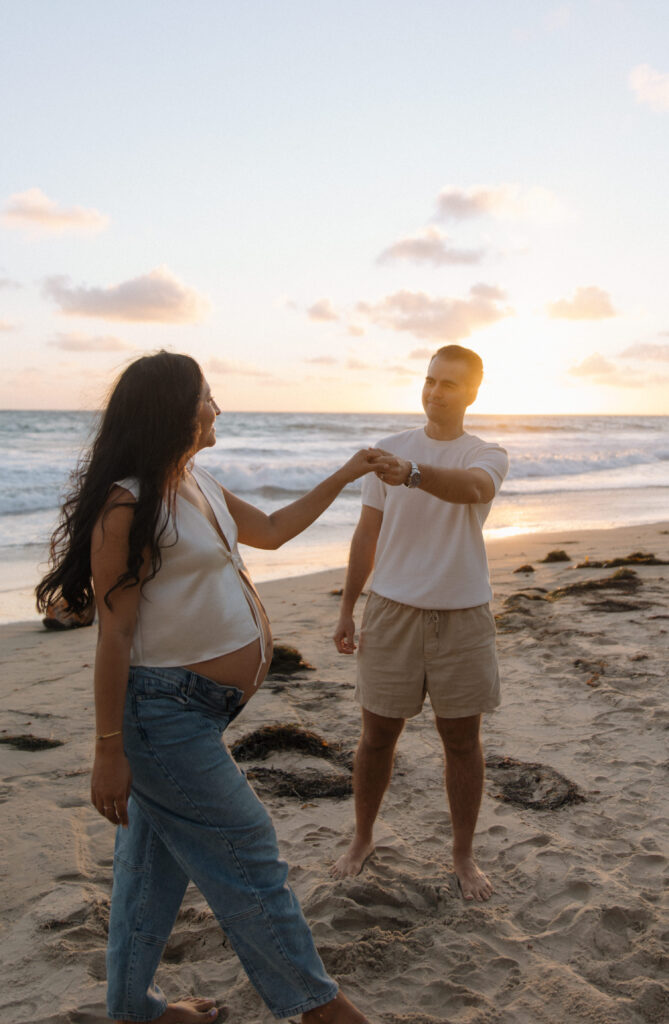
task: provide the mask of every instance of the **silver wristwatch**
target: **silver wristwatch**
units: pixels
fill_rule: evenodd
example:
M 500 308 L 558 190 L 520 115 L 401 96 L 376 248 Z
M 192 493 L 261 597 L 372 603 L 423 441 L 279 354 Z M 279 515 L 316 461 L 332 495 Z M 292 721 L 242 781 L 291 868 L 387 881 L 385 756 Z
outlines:
M 411 467 L 410 472 L 407 478 L 404 482 L 404 485 L 409 488 L 418 488 L 421 482 L 421 474 L 417 463 L 411 460 Z

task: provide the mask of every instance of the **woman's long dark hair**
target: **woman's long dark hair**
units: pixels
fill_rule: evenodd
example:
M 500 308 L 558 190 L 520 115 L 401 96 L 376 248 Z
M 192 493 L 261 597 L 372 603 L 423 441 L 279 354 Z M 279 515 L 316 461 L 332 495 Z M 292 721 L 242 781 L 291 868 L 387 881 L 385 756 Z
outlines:
M 139 493 L 130 530 L 127 569 L 103 598 L 108 603 L 111 592 L 119 587 L 138 585 L 145 549 L 150 549 L 150 571 L 143 583 L 155 576 L 161 565 L 160 538 L 166 526 L 165 517 L 161 515 L 161 503 L 169 483 L 194 445 L 197 434 L 197 414 L 203 378 L 199 365 L 189 356 L 162 352 L 140 358 L 127 367 L 114 386 L 93 443 L 83 455 L 72 477 L 72 488 L 63 505 L 60 522 L 51 540 L 50 570 L 36 588 L 37 609 L 42 612 L 61 595 L 71 610 L 80 614 L 93 600 L 90 552 L 92 531 L 114 482 L 131 476 L 139 482 Z

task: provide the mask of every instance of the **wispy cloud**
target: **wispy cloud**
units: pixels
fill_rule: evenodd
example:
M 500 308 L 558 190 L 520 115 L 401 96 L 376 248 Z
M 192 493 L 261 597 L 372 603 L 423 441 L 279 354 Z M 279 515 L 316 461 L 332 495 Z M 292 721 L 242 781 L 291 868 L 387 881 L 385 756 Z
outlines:
M 59 233 L 70 231 L 87 231 L 96 232 L 104 229 L 110 220 L 96 209 L 77 206 L 66 207 L 51 199 L 40 188 L 33 188 L 11 195 L 5 204 L 0 218 L 5 227 Z
M 0 319 L 0 332 L 10 332 L 16 328 L 15 324 L 5 320 Z
M 459 249 L 452 246 L 447 236 L 434 226 L 430 226 L 421 232 L 399 240 L 384 250 L 377 258 L 377 262 L 381 264 L 402 260 L 418 263 L 429 263 L 436 266 L 480 263 L 484 256 L 484 249 Z
M 21 288 L 22 286 L 19 282 L 9 278 L 5 277 L 0 277 L 0 289 L 4 289 Z
M 598 320 L 616 316 L 609 294 L 597 286 L 578 287 L 572 299 L 560 299 L 548 305 L 547 309 L 550 317 L 557 319 L 582 320 Z
M 338 361 L 335 357 L 323 355 L 323 356 L 306 357 L 304 361 L 309 364 L 329 366 L 338 365 Z
M 231 376 L 238 376 L 262 378 L 268 378 L 274 375 L 266 371 L 255 365 L 213 357 L 206 362 L 205 366 L 205 370 L 209 373 L 216 375 Z
M 648 375 L 627 368 L 622 369 L 596 351 L 581 362 L 568 369 L 569 375 L 584 380 L 588 383 L 615 388 L 636 389 L 642 390 L 655 385 L 665 386 L 669 385 L 669 376 L 656 374 Z
M 560 218 L 564 212 L 563 205 L 555 194 L 542 186 L 523 187 L 516 183 L 505 183 L 498 185 L 475 185 L 464 188 L 450 185 L 443 188 L 437 198 L 436 218 L 443 220 L 465 220 L 485 216 L 511 220 L 552 221 Z
M 307 309 L 307 314 L 310 320 L 320 322 L 328 322 L 337 321 L 339 317 L 332 304 L 330 298 L 324 298 L 319 300 Z
M 669 344 L 645 343 L 636 343 L 624 350 L 620 354 L 622 358 L 636 359 L 641 361 L 658 362 L 669 362 Z
M 439 341 L 457 341 L 468 337 L 476 330 L 513 314 L 511 307 L 501 305 L 506 296 L 499 288 L 479 283 L 470 289 L 470 299 L 459 299 L 435 297 L 425 293 L 403 290 L 388 296 L 377 303 L 359 303 L 357 308 L 360 315 L 366 316 L 373 323 L 399 331 L 409 332 L 419 337 Z
M 657 71 L 647 64 L 637 65 L 630 73 L 628 79 L 630 87 L 634 93 L 638 102 L 646 105 L 655 111 L 660 112 L 669 111 L 669 73 Z
M 432 358 L 433 353 L 433 349 L 423 347 L 411 351 L 408 356 L 409 359 L 423 360 Z
M 44 293 L 60 306 L 61 312 L 67 315 L 93 317 L 114 321 L 178 323 L 192 323 L 201 320 L 209 305 L 208 301 L 194 290 L 181 282 L 165 267 L 160 267 L 144 275 L 106 288 L 83 285 L 74 286 L 66 276 L 56 276 L 45 279 Z
M 595 353 L 585 358 L 581 363 L 571 366 L 568 371 L 570 375 L 580 377 L 608 377 L 617 372 L 616 366 L 605 358 L 599 353 Z
M 87 336 L 76 332 L 58 332 L 55 338 L 48 341 L 49 345 L 66 351 L 83 352 L 107 352 L 128 350 L 134 347 L 116 336 L 108 335 Z

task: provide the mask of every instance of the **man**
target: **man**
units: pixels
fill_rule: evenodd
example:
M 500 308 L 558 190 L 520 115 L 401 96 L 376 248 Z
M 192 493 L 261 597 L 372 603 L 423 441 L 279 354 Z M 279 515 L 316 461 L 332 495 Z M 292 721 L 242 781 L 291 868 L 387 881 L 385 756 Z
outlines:
M 505 450 L 463 431 L 465 410 L 475 400 L 484 370 L 478 354 L 454 344 L 439 349 L 431 360 L 422 393 L 427 424 L 383 439 L 378 446 L 397 457 L 380 478 L 370 473 L 363 483 L 361 516 L 352 539 L 348 570 L 334 641 L 339 653 L 352 654 L 356 648 L 353 608 L 373 567 L 374 573 L 360 631 L 356 696 L 362 707 L 362 731 L 354 763 L 355 835 L 348 849 L 331 869 L 336 878 L 357 874 L 374 848 L 373 826 L 392 773 L 395 746 L 407 718 L 418 714 L 428 693 L 445 753 L 445 782 L 452 823 L 454 869 L 466 900 L 487 900 L 494 890 L 474 860 L 473 839 L 483 789 L 484 763 L 479 734 L 481 713 L 497 708 L 499 700 L 494 621 L 489 606 L 491 594 L 482 528 L 509 465 Z

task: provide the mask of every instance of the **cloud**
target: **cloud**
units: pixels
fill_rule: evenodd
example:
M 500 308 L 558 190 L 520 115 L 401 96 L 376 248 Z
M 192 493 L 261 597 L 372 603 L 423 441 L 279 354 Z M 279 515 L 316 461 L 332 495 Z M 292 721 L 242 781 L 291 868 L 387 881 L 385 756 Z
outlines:
M 567 371 L 571 376 L 584 379 L 589 383 L 601 386 L 643 389 L 656 385 L 665 386 L 669 383 L 669 377 L 660 375 L 647 375 L 626 369 L 622 370 L 597 352 L 585 358 L 582 362 L 571 367 Z
M 347 328 L 348 333 L 353 336 L 358 337 L 364 336 L 365 330 L 362 326 L 355 324 L 349 324 Z
M 570 375 L 581 377 L 593 377 L 591 376 L 604 377 L 609 376 L 617 372 L 615 365 L 607 360 L 599 353 L 594 353 L 575 366 L 570 367 L 568 371 Z
M 448 238 L 437 227 L 431 226 L 418 234 L 401 239 L 384 250 L 377 258 L 377 263 L 383 264 L 399 260 L 405 260 L 417 263 L 429 263 L 436 266 L 480 263 L 484 255 L 484 249 L 458 249 L 451 246 Z
M 21 288 L 22 286 L 20 283 L 12 279 L 4 277 L 0 277 L 0 289 Z
M 397 331 L 407 331 L 417 336 L 436 341 L 457 341 L 470 336 L 474 331 L 513 314 L 511 307 L 503 307 L 498 304 L 505 296 L 499 289 L 485 285 L 475 285 L 470 291 L 470 299 L 435 298 L 423 292 L 400 291 L 388 296 L 376 304 L 362 302 L 358 304 L 358 312 L 368 317 L 372 322 Z
M 311 364 L 331 366 L 338 364 L 338 360 L 335 357 L 322 355 L 322 356 L 307 357 L 304 361 Z
M 634 358 L 642 361 L 661 362 L 669 362 L 669 344 L 641 343 L 637 343 L 625 349 L 620 355 L 623 358 Z
M 372 369 L 372 365 L 368 363 L 363 362 L 354 358 L 349 358 L 346 362 L 346 368 L 352 370 L 367 370 Z
M 424 348 L 415 349 L 410 352 L 408 358 L 411 359 L 418 359 L 422 360 L 429 359 L 433 356 L 433 349 L 422 347 Z
M 205 366 L 206 372 L 216 375 L 257 377 L 268 378 L 274 375 L 252 364 L 247 364 L 236 361 L 225 360 L 215 357 L 208 360 Z
M 327 297 L 319 300 L 307 309 L 307 314 L 310 320 L 321 322 L 328 322 L 337 321 L 339 317 L 332 305 L 331 301 Z
M 75 332 L 66 333 L 58 332 L 55 338 L 47 342 L 50 346 L 59 348 L 66 351 L 83 352 L 99 352 L 122 351 L 134 348 L 118 337 L 110 335 L 88 336 L 79 334 Z
M 193 289 L 183 284 L 165 267 L 159 267 L 146 274 L 107 288 L 71 285 L 68 277 L 56 276 L 45 279 L 44 293 L 59 305 L 62 313 L 67 315 L 93 317 L 115 321 L 176 323 L 192 323 L 200 320 L 209 306 L 208 302 Z
M 577 320 L 598 320 L 616 316 L 609 294 L 605 291 L 595 286 L 577 288 L 573 299 L 561 299 L 547 306 L 550 318 Z
M 8 332 L 14 330 L 16 327 L 16 325 L 8 321 L 2 320 L 0 318 L 0 332 Z
M 16 193 L 10 196 L 3 209 L 1 219 L 7 227 L 54 233 L 61 233 L 69 231 L 91 231 L 96 232 L 104 229 L 109 223 L 108 218 L 97 210 L 78 206 L 64 207 L 51 199 L 39 188 L 32 188 L 20 193 Z
M 525 188 L 515 183 L 508 183 L 495 186 L 485 185 L 476 185 L 465 188 L 454 186 L 447 186 L 442 189 L 437 198 L 436 219 L 458 221 L 484 216 L 489 216 L 500 219 L 525 220 L 544 222 L 558 219 L 565 213 L 562 204 L 550 190 L 540 186 Z
M 658 72 L 647 64 L 643 64 L 635 67 L 628 76 L 628 82 L 638 102 L 647 105 L 653 110 L 658 112 L 669 111 L 669 73 Z

